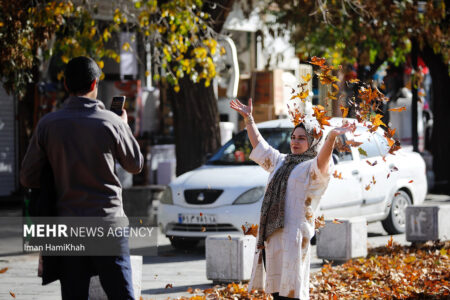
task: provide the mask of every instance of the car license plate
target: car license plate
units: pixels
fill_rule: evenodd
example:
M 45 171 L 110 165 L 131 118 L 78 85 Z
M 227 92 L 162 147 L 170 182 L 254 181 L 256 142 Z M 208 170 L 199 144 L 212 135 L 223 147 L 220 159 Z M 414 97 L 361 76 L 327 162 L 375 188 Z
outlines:
M 202 214 L 204 215 L 196 214 L 179 214 L 178 217 L 178 222 L 181 224 L 216 224 L 216 216 L 214 215 L 208 215 Z

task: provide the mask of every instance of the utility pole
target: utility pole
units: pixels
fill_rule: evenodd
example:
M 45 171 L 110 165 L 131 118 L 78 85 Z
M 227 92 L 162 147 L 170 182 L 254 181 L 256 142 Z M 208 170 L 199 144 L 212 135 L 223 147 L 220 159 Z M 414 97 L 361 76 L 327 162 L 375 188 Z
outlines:
M 418 117 L 418 94 L 417 79 L 418 67 L 417 63 L 418 57 L 418 46 L 417 41 L 413 38 L 412 45 L 411 54 L 412 70 L 411 75 L 412 75 L 411 79 L 412 99 L 411 108 L 412 106 L 412 143 L 414 152 L 419 152 L 418 145 L 418 123 L 417 125 Z

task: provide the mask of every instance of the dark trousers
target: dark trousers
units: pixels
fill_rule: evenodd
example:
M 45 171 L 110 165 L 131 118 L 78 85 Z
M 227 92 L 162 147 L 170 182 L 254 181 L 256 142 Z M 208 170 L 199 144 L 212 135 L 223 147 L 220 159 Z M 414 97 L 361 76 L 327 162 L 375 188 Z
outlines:
M 276 300 L 296 300 L 294 299 L 298 300 L 298 298 L 292 298 L 281 296 L 279 296 L 279 293 L 272 293 L 273 299 Z
M 122 255 L 120 256 L 71 256 L 61 257 L 61 274 L 60 278 L 62 298 L 64 300 L 88 300 L 90 277 L 98 273 L 101 284 L 109 300 L 135 300 L 132 283 L 132 276 L 130 259 L 129 255 Z

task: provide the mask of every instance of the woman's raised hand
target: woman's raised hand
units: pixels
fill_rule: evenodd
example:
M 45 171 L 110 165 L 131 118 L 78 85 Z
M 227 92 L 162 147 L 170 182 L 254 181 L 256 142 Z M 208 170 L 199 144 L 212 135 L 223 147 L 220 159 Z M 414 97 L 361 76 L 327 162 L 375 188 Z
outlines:
M 237 99 L 231 101 L 230 104 L 230 108 L 231 108 L 237 111 L 244 119 L 249 117 L 252 116 L 253 107 L 252 106 L 252 99 L 250 98 L 247 106 L 243 104 Z

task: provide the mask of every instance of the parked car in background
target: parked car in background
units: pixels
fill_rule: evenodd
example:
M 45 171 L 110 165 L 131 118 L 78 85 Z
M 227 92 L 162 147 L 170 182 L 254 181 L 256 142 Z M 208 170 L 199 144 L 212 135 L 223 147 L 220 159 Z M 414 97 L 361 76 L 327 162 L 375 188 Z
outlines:
M 212 234 L 223 233 L 242 233 L 241 225 L 247 224 L 258 224 L 261 205 L 269 174 L 248 158 L 252 148 L 245 130 L 240 132 L 222 147 L 202 166 L 179 177 L 169 185 L 163 194 L 158 211 L 158 223 L 165 235 L 169 237 L 173 246 L 177 248 L 183 248 L 195 246 L 202 239 Z M 419 154 L 402 148 L 393 155 L 387 155 L 389 148 L 382 129 L 370 134 L 366 128 L 358 125 L 354 136 L 348 135 L 339 137 L 343 143 L 349 138 L 357 142 L 363 142 L 360 146 L 364 151 L 351 146 L 351 152 L 339 152 L 335 150 L 333 154 L 336 176 L 331 176 L 329 185 L 321 200 L 316 216 L 323 214 L 328 219 L 364 216 L 368 222 L 381 221 L 386 231 L 391 234 L 401 233 L 405 231 L 405 207 L 412 204 L 421 204 L 425 198 L 427 187 L 424 161 Z M 290 153 L 290 137 L 293 125 L 289 119 L 279 119 L 258 124 L 259 130 L 269 144 L 283 153 Z M 342 125 L 343 118 L 334 118 L 330 120 L 331 127 L 325 127 L 324 136 L 333 127 Z M 352 118 L 344 120 L 357 123 Z

